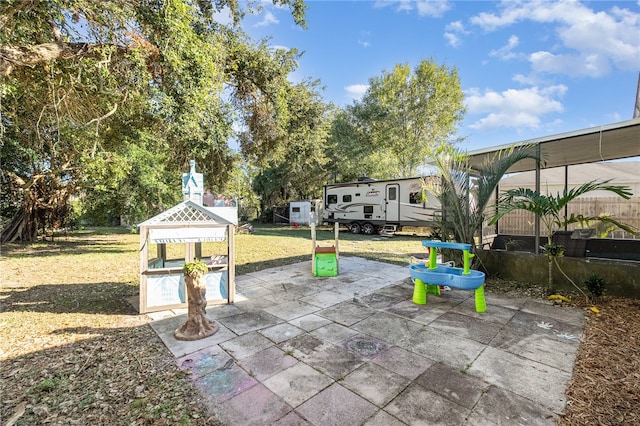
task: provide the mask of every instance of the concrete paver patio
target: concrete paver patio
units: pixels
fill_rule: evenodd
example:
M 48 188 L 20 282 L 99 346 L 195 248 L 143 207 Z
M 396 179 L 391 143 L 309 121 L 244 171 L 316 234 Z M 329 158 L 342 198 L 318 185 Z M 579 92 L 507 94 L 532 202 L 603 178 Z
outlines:
M 195 384 L 210 404 L 210 409 L 226 425 L 376 425 L 433 424 L 456 425 L 552 425 L 566 407 L 565 391 L 571 376 L 585 318 L 580 310 L 555 307 L 543 301 L 486 294 L 487 312 L 475 312 L 474 291 L 445 290 L 440 297 L 429 296 L 427 305 L 412 304 L 413 287 L 408 268 L 354 257 L 341 257 L 338 277 L 324 278 L 312 277 L 310 261 L 237 276 L 236 304 L 209 306 L 206 314 L 220 325 L 217 334 L 194 342 L 177 341 L 172 333 L 186 321 L 186 311 L 153 313 L 151 326 L 176 358 L 179 368 L 190 371 Z

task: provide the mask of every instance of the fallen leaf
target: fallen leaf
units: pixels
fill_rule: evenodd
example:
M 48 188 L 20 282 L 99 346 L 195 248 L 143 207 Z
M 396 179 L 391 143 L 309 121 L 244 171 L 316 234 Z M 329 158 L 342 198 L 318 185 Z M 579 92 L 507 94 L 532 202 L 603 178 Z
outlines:
M 16 408 L 16 410 L 12 417 L 8 420 L 5 426 L 13 426 L 24 414 L 26 406 L 26 402 L 21 402 Z

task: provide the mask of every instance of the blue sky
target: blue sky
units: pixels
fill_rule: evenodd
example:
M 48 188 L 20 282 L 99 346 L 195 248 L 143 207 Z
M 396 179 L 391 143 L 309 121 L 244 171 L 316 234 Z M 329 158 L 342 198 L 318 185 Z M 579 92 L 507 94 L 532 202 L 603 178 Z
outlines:
M 363 94 L 370 78 L 401 63 L 414 67 L 424 58 L 458 69 L 468 111 L 457 135 L 466 138 L 461 147 L 467 151 L 632 119 L 640 66 L 640 1 L 556 2 L 509 1 L 503 2 L 475 1 L 307 1 L 307 30 L 296 27 L 287 9 L 274 7 L 271 2 L 264 2 L 261 13 L 245 18 L 243 28 L 254 38 L 269 37 L 273 47 L 295 48 L 304 53 L 291 80 L 318 79 L 324 88 L 323 94 L 326 101 L 345 107 Z

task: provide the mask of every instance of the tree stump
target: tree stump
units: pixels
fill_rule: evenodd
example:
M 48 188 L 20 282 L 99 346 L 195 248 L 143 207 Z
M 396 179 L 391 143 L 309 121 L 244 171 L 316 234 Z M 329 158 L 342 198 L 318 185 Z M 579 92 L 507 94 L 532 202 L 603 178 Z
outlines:
M 185 281 L 187 289 L 188 301 L 188 318 L 185 324 L 174 332 L 175 339 L 189 341 L 198 340 L 213 335 L 218 329 L 217 324 L 206 317 L 206 308 L 207 304 L 206 297 L 206 287 L 203 273 L 199 271 L 185 275 Z

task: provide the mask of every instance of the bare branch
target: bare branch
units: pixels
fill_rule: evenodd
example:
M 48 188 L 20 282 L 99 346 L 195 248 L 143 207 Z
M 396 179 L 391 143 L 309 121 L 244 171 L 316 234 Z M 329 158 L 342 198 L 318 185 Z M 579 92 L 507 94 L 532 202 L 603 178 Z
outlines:
M 116 103 L 113 109 L 105 114 L 104 116 L 94 118 L 85 124 L 85 126 L 88 126 L 93 123 L 96 122 L 102 121 L 102 120 L 107 118 L 112 115 L 117 111 L 118 105 L 117 103 Z
M 85 43 L 59 43 L 51 42 L 37 45 L 16 47 L 8 46 L 0 46 L 0 75 L 9 76 L 16 67 L 33 67 L 39 64 L 58 60 L 62 60 L 82 58 L 100 58 L 102 53 L 101 48 L 105 46 L 101 44 Z M 117 50 L 121 53 L 125 52 L 130 48 L 125 46 L 117 46 Z

